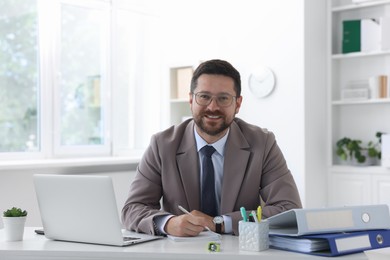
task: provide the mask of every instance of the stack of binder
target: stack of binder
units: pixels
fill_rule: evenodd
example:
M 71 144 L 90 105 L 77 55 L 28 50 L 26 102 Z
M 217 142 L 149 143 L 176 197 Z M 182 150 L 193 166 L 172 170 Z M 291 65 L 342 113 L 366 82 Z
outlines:
M 273 248 L 323 256 L 336 256 L 350 254 L 378 248 L 390 247 L 390 220 L 389 209 L 387 205 L 370 205 L 366 206 L 355 206 L 313 209 L 293 209 L 268 218 L 270 229 L 270 246 Z

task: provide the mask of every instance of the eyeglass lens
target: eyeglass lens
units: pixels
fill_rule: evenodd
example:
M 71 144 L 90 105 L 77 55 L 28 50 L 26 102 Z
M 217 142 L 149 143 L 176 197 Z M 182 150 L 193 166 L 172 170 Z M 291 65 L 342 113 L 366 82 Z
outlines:
M 202 106 L 206 106 L 210 104 L 214 98 L 215 98 L 218 105 L 221 106 L 227 106 L 231 105 L 233 100 L 234 96 L 227 94 L 222 94 L 214 96 L 206 93 L 198 92 L 200 93 L 193 94 L 195 95 L 195 99 L 198 104 Z

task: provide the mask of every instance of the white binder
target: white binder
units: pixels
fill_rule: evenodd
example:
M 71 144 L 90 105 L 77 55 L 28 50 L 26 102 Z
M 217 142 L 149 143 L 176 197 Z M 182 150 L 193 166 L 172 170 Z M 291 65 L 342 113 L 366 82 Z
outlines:
M 342 232 L 363 230 L 386 229 L 390 229 L 390 218 L 388 205 L 368 205 L 364 206 L 351 206 L 327 208 L 301 209 L 292 209 L 278 214 L 268 218 L 270 231 L 270 234 L 296 236 L 311 234 L 316 234 Z

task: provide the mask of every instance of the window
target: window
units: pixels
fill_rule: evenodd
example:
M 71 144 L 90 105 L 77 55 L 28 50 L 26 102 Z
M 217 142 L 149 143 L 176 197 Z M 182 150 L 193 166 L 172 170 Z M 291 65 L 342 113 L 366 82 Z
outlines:
M 113 113 L 113 119 L 114 123 L 113 136 L 115 147 L 114 154 L 131 154 L 145 148 L 149 143 L 151 135 L 160 130 L 162 124 L 161 119 L 163 115 L 161 114 L 162 100 L 161 86 L 162 82 L 161 72 L 161 39 L 158 18 L 154 15 L 143 12 L 133 6 L 129 6 L 127 0 L 114 9 L 113 30 L 115 41 L 113 48 L 112 78 L 114 102 L 113 107 L 113 111 L 120 111 L 120 113 Z M 123 124 L 126 120 L 129 124 Z
M 38 20 L 37 17 L 37 6 L 34 0 L 2 0 L 0 3 L 0 153 L 27 152 L 33 152 L 40 149 L 39 144 L 38 113 L 39 83 L 38 74 L 39 68 L 38 64 L 37 31 Z
M 58 91 L 55 91 L 57 108 L 54 123 L 55 153 L 60 155 L 65 154 L 74 154 L 77 148 L 78 153 L 95 154 L 109 154 L 111 143 L 109 133 L 110 118 L 109 111 L 110 104 L 109 95 L 110 88 L 108 79 L 109 75 L 108 63 L 109 59 L 109 4 L 104 4 L 85 6 L 61 3 L 61 20 L 59 56 L 59 64 Z
M 84 0 L 1 0 L 0 6 L 0 158 L 42 158 L 107 155 L 129 155 L 132 151 L 144 149 L 149 141 L 150 135 L 159 130 L 161 126 L 159 111 L 161 106 L 160 93 L 160 81 L 161 67 L 158 43 L 158 17 L 130 6 L 128 1 Z

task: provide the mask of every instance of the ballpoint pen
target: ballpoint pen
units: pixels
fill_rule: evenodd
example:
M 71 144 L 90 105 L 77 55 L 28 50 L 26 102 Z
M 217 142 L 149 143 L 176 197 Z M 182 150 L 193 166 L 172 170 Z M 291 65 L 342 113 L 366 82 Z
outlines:
M 180 205 L 178 205 L 178 207 L 183 213 L 191 215 L 193 215 L 183 207 Z

